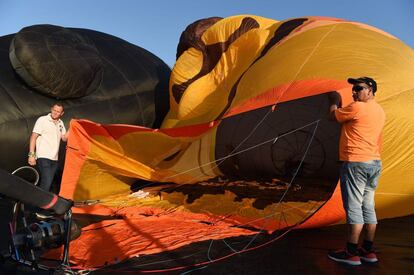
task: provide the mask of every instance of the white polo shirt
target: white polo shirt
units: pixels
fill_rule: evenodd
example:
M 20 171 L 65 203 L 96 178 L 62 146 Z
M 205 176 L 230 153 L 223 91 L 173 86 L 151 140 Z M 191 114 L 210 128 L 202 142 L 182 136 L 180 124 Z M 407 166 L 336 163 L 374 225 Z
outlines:
M 61 138 L 66 132 L 64 124 L 60 119 L 55 123 L 52 118 L 50 112 L 48 115 L 42 116 L 38 118 L 33 129 L 33 132 L 39 134 L 39 136 L 36 141 L 36 152 L 37 158 L 45 158 L 53 160 L 58 160 L 58 155 L 60 142 Z

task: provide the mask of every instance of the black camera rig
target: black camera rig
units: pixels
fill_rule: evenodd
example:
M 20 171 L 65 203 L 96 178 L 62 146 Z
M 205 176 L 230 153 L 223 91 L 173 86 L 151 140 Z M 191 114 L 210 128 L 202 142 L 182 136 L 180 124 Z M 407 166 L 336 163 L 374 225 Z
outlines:
M 12 175 L 0 169 L 0 193 L 14 201 L 11 218 L 9 223 L 10 239 L 9 253 L 6 257 L 21 264 L 30 266 L 33 269 L 50 269 L 50 267 L 39 264 L 38 256 L 40 252 L 49 249 L 63 246 L 63 255 L 60 264 L 54 267 L 56 273 L 63 274 L 74 274 L 70 271 L 69 260 L 69 249 L 70 241 L 76 238 L 80 235 L 80 229 L 72 220 L 72 213 L 71 209 L 73 202 L 43 190 L 36 186 L 39 176 L 36 170 L 28 165 L 15 170 Z M 35 207 L 48 210 L 51 215 L 40 218 L 30 218 L 25 209 L 26 204 Z M 31 169 L 36 176 L 35 182 L 31 183 L 13 174 L 23 169 Z

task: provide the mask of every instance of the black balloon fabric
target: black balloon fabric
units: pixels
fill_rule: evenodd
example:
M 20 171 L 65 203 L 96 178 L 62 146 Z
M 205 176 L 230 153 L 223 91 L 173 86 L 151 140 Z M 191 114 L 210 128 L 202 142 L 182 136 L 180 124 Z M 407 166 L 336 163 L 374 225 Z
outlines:
M 1 154 L 0 167 L 10 172 L 22 165 L 26 165 L 29 137 L 37 118 L 48 113 L 52 104 L 58 100 L 65 105 L 64 123 L 68 129 L 71 118 L 86 119 L 105 124 L 117 123 L 139 125 L 149 127 L 158 127 L 168 111 L 169 105 L 168 85 L 171 70 L 165 63 L 153 54 L 142 48 L 119 38 L 103 33 L 87 29 L 71 28 L 49 25 L 34 25 L 22 29 L 18 33 L 0 37 L 0 150 Z
M 49 25 L 38 25 L 24 28 L 15 35 L 10 46 L 10 61 L 17 74 L 31 87 L 44 94 L 61 99 L 82 97 L 92 93 L 98 88 L 102 80 L 103 74 L 103 62 L 95 45 L 90 39 L 79 34 L 75 31 L 61 27 Z

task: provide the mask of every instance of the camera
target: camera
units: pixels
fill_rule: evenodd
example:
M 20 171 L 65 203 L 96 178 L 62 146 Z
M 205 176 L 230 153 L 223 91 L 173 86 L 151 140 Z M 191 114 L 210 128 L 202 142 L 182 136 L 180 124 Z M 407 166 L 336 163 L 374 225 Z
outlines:
M 39 255 L 43 252 L 49 249 L 58 248 L 63 246 L 63 254 L 60 265 L 57 269 L 64 270 L 69 266 L 69 247 L 70 241 L 76 238 L 80 235 L 81 231 L 80 227 L 72 221 L 72 211 L 73 201 L 68 200 L 46 191 L 36 186 L 39 177 L 37 172 L 33 167 L 26 166 L 16 169 L 12 174 L 0 169 L 0 193 L 14 201 L 11 219 L 9 223 L 10 239 L 9 253 L 5 257 L 21 264 L 28 265 L 33 269 L 51 269 L 47 267 L 39 265 Z M 31 169 L 36 177 L 35 183 L 31 183 L 13 174 L 19 171 Z M 25 204 L 35 207 L 29 209 L 43 209 L 49 211 L 50 217 L 39 218 L 35 215 L 31 215 L 33 211 L 25 211 Z

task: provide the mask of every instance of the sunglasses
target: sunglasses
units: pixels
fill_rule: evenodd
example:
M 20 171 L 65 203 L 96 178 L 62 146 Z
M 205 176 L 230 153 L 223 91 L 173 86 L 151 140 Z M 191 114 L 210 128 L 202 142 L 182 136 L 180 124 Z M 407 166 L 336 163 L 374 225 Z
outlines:
M 360 85 L 355 85 L 354 87 L 353 85 L 352 91 L 358 92 L 362 91 L 362 90 L 367 88 L 368 90 L 368 87 L 358 86 Z

